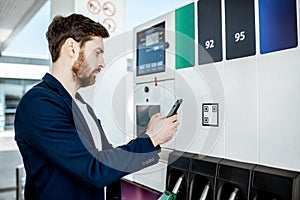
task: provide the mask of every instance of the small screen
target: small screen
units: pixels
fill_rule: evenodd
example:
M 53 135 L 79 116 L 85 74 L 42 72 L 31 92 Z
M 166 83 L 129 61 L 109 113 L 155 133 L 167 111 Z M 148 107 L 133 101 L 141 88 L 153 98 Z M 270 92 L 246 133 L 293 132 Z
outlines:
M 140 105 L 136 106 L 136 118 L 137 132 L 137 136 L 139 136 L 143 134 L 146 130 L 148 126 L 149 121 L 152 116 L 153 115 L 160 112 L 160 105 Z
M 165 22 L 163 22 L 152 27 L 137 33 L 137 76 L 150 74 L 154 73 L 163 72 L 165 71 Z
M 159 43 L 159 32 L 154 32 L 156 33 L 153 33 L 149 35 L 146 36 L 146 47 Z

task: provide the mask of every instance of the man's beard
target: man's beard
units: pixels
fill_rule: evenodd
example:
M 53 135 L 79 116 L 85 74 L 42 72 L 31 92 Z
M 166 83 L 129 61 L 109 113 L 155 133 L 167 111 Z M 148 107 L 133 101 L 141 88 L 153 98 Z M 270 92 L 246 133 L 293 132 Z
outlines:
M 82 76 L 81 72 L 80 74 L 80 69 L 85 69 L 89 67 L 85 61 L 84 52 L 80 50 L 78 58 L 75 62 L 72 67 L 73 77 L 75 79 L 80 82 L 81 87 L 86 87 L 91 85 L 95 83 L 96 80 L 94 79 L 97 77 L 89 76 Z

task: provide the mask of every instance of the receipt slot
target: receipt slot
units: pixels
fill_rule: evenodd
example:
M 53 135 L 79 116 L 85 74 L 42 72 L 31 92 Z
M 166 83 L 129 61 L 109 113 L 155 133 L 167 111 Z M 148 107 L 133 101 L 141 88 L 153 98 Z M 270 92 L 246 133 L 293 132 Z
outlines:
M 253 173 L 252 178 L 250 192 L 250 200 L 300 200 L 300 174 L 297 172 L 289 171 L 278 169 L 262 166 L 258 166 L 253 169 L 252 175 Z
M 191 165 L 189 175 L 189 200 L 214 200 L 215 194 L 215 188 L 216 178 L 218 167 L 218 163 L 222 160 L 219 158 L 217 158 L 200 155 L 194 155 L 191 161 Z
M 256 166 L 252 164 L 248 164 L 234 161 L 227 160 L 223 160 L 219 163 L 219 167 L 217 177 L 217 193 L 216 200 L 248 200 L 249 198 L 249 192 L 252 169 Z
M 188 175 L 190 164 L 191 159 L 193 155 L 194 154 L 180 152 L 178 151 L 174 151 L 169 155 L 167 171 L 166 190 L 168 191 L 172 191 L 177 183 L 178 183 L 178 180 L 182 179 L 180 182 L 180 186 L 175 187 L 179 187 L 176 196 L 176 200 L 186 200 L 188 196 Z

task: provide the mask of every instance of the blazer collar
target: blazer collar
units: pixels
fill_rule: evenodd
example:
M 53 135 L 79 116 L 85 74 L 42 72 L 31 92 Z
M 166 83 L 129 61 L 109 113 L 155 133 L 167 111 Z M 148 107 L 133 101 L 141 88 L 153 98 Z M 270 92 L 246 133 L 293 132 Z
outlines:
M 52 75 L 48 73 L 46 73 L 44 77 L 42 79 L 51 89 L 55 91 L 59 94 L 65 99 L 69 101 L 72 101 L 72 97 L 71 96 L 59 81 Z

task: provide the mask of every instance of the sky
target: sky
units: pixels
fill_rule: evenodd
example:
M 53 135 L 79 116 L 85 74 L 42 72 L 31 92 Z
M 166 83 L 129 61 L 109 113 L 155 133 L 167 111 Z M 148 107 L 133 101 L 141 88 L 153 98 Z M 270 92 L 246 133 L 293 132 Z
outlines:
M 37 12 L 37 13 L 28 23 L 18 35 L 14 39 L 2 53 L 2 55 L 12 56 L 16 56 L 34 58 L 39 58 L 48 59 L 49 57 L 48 49 L 45 34 L 47 30 L 48 26 L 50 22 L 50 0 Z M 170 11 L 174 9 L 179 7 L 187 2 L 191 2 L 191 0 L 130 0 L 126 0 L 126 30 L 132 30 L 136 26 Z

